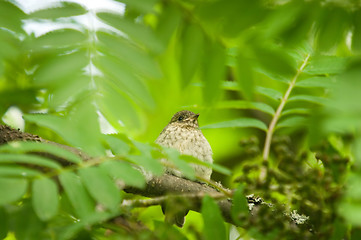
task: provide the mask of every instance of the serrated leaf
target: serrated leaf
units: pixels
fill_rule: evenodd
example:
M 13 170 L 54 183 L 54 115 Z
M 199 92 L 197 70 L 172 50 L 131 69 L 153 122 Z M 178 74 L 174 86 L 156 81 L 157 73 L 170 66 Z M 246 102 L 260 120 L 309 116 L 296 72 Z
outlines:
M 98 12 L 97 15 L 101 20 L 115 28 L 123 32 L 127 35 L 132 39 L 142 45 L 144 45 L 156 53 L 163 52 L 164 47 L 151 29 L 144 25 L 138 24 L 127 19 L 118 14 L 116 14 L 105 12 Z
M 282 99 L 283 95 L 279 91 L 269 88 L 262 87 L 260 86 L 256 86 L 255 88 L 256 92 L 260 94 L 268 97 L 274 100 L 279 101 Z
M 40 178 L 34 180 L 32 186 L 32 203 L 34 210 L 37 215 L 41 220 L 46 221 L 52 218 L 57 214 L 58 210 L 59 201 L 58 190 L 57 184 L 52 180 L 48 178 Z
M 20 154 L 4 153 L 0 153 L 0 164 L 2 164 L 7 163 L 5 164 L 14 163 L 22 163 L 51 168 L 56 169 L 61 169 L 61 165 L 47 158 L 35 155 L 25 154 Z
M 104 170 L 98 167 L 90 167 L 84 168 L 79 170 L 79 174 L 81 178 L 83 183 L 93 198 L 99 203 L 105 207 L 109 210 L 112 210 L 116 208 L 120 202 L 121 198 L 120 196 L 120 192 L 117 188 L 114 183 Z
M 122 125 L 134 129 L 140 129 L 140 122 L 136 106 L 130 98 L 123 93 L 125 92 L 108 79 L 104 78 L 95 78 L 95 81 L 100 93 L 103 95 L 97 95 L 96 101 L 100 111 L 114 128 L 117 129 Z M 122 124 L 118 124 L 120 120 Z
M 154 59 L 153 59 L 143 50 L 129 41 L 117 35 L 101 31 L 97 31 L 97 37 L 100 43 L 101 48 L 99 49 L 107 53 L 117 57 L 117 58 L 123 60 L 124 64 L 128 64 L 130 68 L 132 68 L 134 72 L 139 72 L 146 76 L 157 79 L 161 77 L 161 73 Z
M 270 106 L 264 103 L 257 102 L 253 102 L 238 100 L 231 100 L 227 101 L 224 101 L 217 103 L 216 108 L 225 109 L 252 109 L 261 111 L 269 114 L 272 115 L 275 113 L 274 109 Z
M 337 74 L 343 72 L 345 69 L 349 59 L 345 57 L 332 56 L 322 55 L 315 55 L 317 56 L 312 56 L 307 65 L 303 71 L 304 73 L 311 74 Z
M 215 103 L 219 99 L 221 91 L 221 84 L 225 77 L 225 72 L 226 56 L 224 47 L 220 43 L 216 42 L 208 42 L 205 48 L 206 54 L 203 59 L 202 79 L 204 84 L 203 94 L 205 105 L 211 105 Z
M 17 166 L 1 166 L 0 169 L 0 177 L 27 177 L 32 178 L 38 176 L 42 174 L 42 172 L 26 168 Z
M 17 55 L 21 53 L 20 48 L 20 47 L 22 44 L 19 40 L 13 33 L 9 31 L 4 29 L 0 29 L 0 43 L 2 47 L 0 49 L 0 57 L 2 57 L 6 59 L 11 59 L 11 60 L 15 59 Z
M 65 81 L 63 81 L 61 85 L 57 85 L 54 90 L 50 92 L 52 96 L 49 100 L 49 110 L 55 109 L 64 108 L 72 104 L 80 98 L 81 98 L 81 94 L 85 94 L 88 89 L 88 86 L 91 86 L 92 78 L 88 76 L 84 75 L 75 75 Z
M 214 200 L 210 197 L 209 196 L 205 196 L 202 201 L 202 206 L 201 211 L 203 219 L 204 224 L 204 228 L 203 230 L 205 239 L 212 240 L 222 240 L 227 239 L 227 237 L 225 225 L 220 211 L 218 206 Z
M 203 52 L 203 46 L 204 38 L 202 30 L 197 26 L 193 24 L 187 24 L 183 30 L 181 41 L 182 47 L 180 62 L 180 65 L 182 77 L 182 84 L 185 88 L 191 81 L 196 71 L 202 60 Z
M 288 102 L 297 101 L 304 101 L 312 103 L 320 104 L 321 105 L 329 103 L 329 99 L 321 97 L 314 96 L 308 95 L 295 95 L 297 96 L 293 96 L 288 99 Z
M 64 189 L 71 204 L 78 217 L 85 218 L 94 213 L 95 207 L 94 201 L 91 198 L 84 187 L 79 177 L 75 173 L 71 172 L 64 172 L 59 175 L 59 179 L 61 184 Z
M 136 1 L 132 0 L 115 0 L 117 1 L 126 4 L 127 8 L 129 6 L 140 11 L 144 13 L 148 13 L 154 11 L 154 5 L 160 0 L 140 0 Z
M 66 118 L 62 117 L 44 114 L 28 114 L 23 116 L 26 121 L 30 121 L 45 127 L 47 127 L 54 131 L 65 140 L 75 146 L 80 147 L 88 154 L 96 156 L 103 155 L 105 150 L 101 142 L 101 136 L 97 113 L 93 104 L 87 98 L 83 98 L 82 101 L 78 101 L 76 105 L 74 105 L 71 111 Z M 92 128 L 92 132 L 88 130 Z
M 287 109 L 282 112 L 281 115 L 284 116 L 294 114 L 303 114 L 307 115 L 310 114 L 310 109 L 304 108 L 290 108 L 292 109 Z
M 80 5 L 76 3 L 68 2 L 58 2 L 57 4 L 50 8 L 43 9 L 33 12 L 30 14 L 30 18 L 47 19 L 54 19 L 64 17 L 68 17 L 80 15 L 87 13 L 87 11 Z
M 22 21 L 25 17 L 26 16 L 24 12 L 13 3 L 8 1 L 0 1 L 0 17 L 1 27 L 3 28 L 7 28 L 15 32 L 21 33 L 25 32 L 24 31 L 22 27 Z
M 28 181 L 26 179 L 20 178 L 8 178 L 0 177 L 0 206 L 11 203 L 17 200 L 18 200 L 26 193 L 28 185 Z
M 150 94 L 145 84 L 135 73 L 128 69 L 123 63 L 119 61 L 115 58 L 110 56 L 100 57 L 96 59 L 95 65 L 104 73 L 105 73 L 108 78 L 122 91 L 130 96 L 136 100 L 143 105 L 149 108 L 153 108 L 155 104 L 153 99 Z
M 310 78 L 309 78 L 296 82 L 296 87 L 312 88 L 315 87 L 329 88 L 335 85 L 335 83 L 333 79 L 329 77 L 312 77 Z
M 131 186 L 139 188 L 144 188 L 145 184 L 145 179 L 143 175 L 142 175 L 140 171 L 130 165 L 129 163 L 121 161 L 106 161 L 101 164 L 100 167 L 108 172 L 110 176 L 111 176 L 116 179 L 123 180 L 126 186 Z
M 257 128 L 262 130 L 267 131 L 267 126 L 261 121 L 257 119 L 249 118 L 241 118 L 237 119 L 221 122 L 216 123 L 203 126 L 201 129 L 221 128 L 235 128 L 252 127 Z
M 278 124 L 276 125 L 276 129 L 287 127 L 297 127 L 301 125 L 305 125 L 306 118 L 305 117 L 297 116 L 293 116 L 295 117 L 290 117 L 283 120 L 280 120 Z
M 58 145 L 48 143 L 32 142 L 16 141 L 18 142 L 9 142 L 8 144 L 0 146 L 0 152 L 22 153 L 31 152 L 42 152 L 49 153 L 62 158 L 70 162 L 75 163 L 77 164 L 82 162 L 82 159 L 77 155 L 71 152 L 57 146 Z
M 61 48 L 65 47 L 72 46 L 82 43 L 87 39 L 87 36 L 83 33 L 77 30 L 73 29 L 69 29 L 63 28 L 65 29 L 61 29 L 48 32 L 43 35 L 40 36 L 34 40 L 31 44 L 31 49 L 37 51 L 44 49 L 45 50 L 49 48 Z
M 50 60 L 43 64 L 35 71 L 34 76 L 34 83 L 38 86 L 45 86 L 49 87 L 51 85 L 59 82 L 60 81 L 66 81 L 69 77 L 70 79 L 75 75 L 80 75 L 83 71 L 82 69 L 88 64 L 90 60 L 85 51 L 76 51 L 66 55 L 58 56 Z

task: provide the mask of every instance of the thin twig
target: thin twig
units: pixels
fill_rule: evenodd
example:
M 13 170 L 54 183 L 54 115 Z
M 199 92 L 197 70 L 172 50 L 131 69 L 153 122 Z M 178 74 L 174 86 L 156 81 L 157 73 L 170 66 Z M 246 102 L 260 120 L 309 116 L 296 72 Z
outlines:
M 310 55 L 311 54 L 308 54 L 305 59 L 301 66 L 297 71 L 295 75 L 290 83 L 288 88 L 285 94 L 281 100 L 280 105 L 279 105 L 273 118 L 272 119 L 267 131 L 266 137 L 263 154 L 263 161 L 267 163 L 268 160 L 270 149 L 273 133 L 274 133 L 277 122 L 279 119 L 281 115 L 283 109 L 290 95 L 292 90 L 294 87 L 299 76 L 303 71 L 308 62 Z

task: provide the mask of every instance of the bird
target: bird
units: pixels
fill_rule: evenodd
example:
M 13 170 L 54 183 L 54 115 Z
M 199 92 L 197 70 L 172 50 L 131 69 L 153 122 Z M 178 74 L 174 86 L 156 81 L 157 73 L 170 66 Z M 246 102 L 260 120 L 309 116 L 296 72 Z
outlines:
M 182 154 L 192 156 L 202 161 L 209 163 L 213 163 L 213 154 L 211 146 L 199 128 L 198 119 L 199 115 L 187 110 L 183 110 L 174 114 L 170 121 L 161 132 L 155 142 L 161 146 L 175 149 Z M 188 210 L 173 213 L 171 217 L 167 217 L 167 213 L 170 210 L 164 205 L 162 205 L 162 210 L 166 217 L 166 221 L 173 223 L 180 227 L 182 227 L 184 223 L 186 214 L 188 213 Z M 212 169 L 206 166 L 191 163 L 191 166 L 194 170 L 196 175 L 201 179 L 210 180 Z M 166 172 L 179 177 L 184 177 L 181 172 L 173 168 L 167 168 Z

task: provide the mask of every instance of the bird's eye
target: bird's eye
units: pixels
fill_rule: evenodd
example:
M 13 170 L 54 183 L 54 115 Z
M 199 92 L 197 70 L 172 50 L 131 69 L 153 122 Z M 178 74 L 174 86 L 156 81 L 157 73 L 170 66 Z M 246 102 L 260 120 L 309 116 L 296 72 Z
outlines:
M 178 121 L 182 121 L 184 119 L 183 116 L 179 116 L 178 119 Z

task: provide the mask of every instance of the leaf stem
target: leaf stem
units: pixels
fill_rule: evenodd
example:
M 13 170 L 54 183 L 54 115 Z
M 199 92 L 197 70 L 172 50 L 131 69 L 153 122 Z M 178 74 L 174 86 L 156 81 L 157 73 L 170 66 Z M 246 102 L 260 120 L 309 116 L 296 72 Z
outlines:
M 283 109 L 294 87 L 299 76 L 303 71 L 307 64 L 310 56 L 310 54 L 308 54 L 302 64 L 289 84 L 288 88 L 281 101 L 277 109 L 275 114 L 270 123 L 267 132 L 265 142 L 263 153 L 263 161 L 266 162 L 268 161 L 271 143 L 273 134 L 275 130 L 276 125 L 281 115 Z

